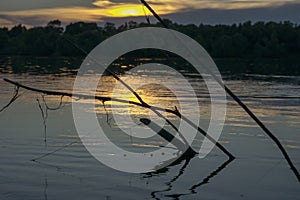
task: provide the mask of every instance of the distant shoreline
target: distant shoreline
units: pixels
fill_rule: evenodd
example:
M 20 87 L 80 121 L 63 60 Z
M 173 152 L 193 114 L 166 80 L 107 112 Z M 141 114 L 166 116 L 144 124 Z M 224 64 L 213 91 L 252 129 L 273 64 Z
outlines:
M 300 58 L 213 58 L 217 66 L 222 74 L 250 74 L 273 75 L 285 75 L 300 76 Z M 0 72 L 3 73 L 11 73 L 10 72 L 18 74 L 32 72 L 39 74 L 40 73 L 53 73 L 55 74 L 64 73 L 67 71 L 72 73 L 70 74 L 75 74 L 79 68 L 85 57 L 79 56 L 75 57 L 55 56 L 44 57 L 34 56 L 0 56 Z M 122 61 L 116 60 L 117 65 L 113 65 L 113 70 L 122 71 L 118 66 L 131 64 L 136 65 L 142 64 L 140 60 L 134 60 L 134 57 L 130 58 L 127 57 L 127 59 Z M 171 59 L 175 59 L 179 66 L 174 66 L 179 70 L 189 70 L 188 66 L 184 64 L 181 65 L 182 61 L 171 57 Z M 168 59 L 154 58 L 151 62 L 155 61 L 164 64 L 169 65 L 171 64 Z
M 240 24 L 226 25 L 205 25 L 201 24 L 198 26 L 193 24 L 183 25 L 165 19 L 164 22 L 172 29 L 183 33 L 191 37 L 203 46 L 213 58 L 285 58 L 295 58 L 300 57 L 300 25 L 294 24 L 288 21 L 282 22 L 259 22 L 253 23 L 250 21 Z M 76 56 L 85 56 L 83 51 L 90 52 L 93 48 L 106 39 L 116 34 L 130 29 L 150 26 L 161 27 L 160 23 L 153 24 L 141 23 L 131 21 L 118 26 L 112 23 L 107 23 L 103 26 L 99 26 L 95 23 L 78 22 L 69 24 L 64 29 L 59 20 L 53 20 L 43 27 L 39 27 L 27 28 L 21 25 L 17 25 L 11 29 L 4 28 L 0 28 L 0 55 L 41 56 Z

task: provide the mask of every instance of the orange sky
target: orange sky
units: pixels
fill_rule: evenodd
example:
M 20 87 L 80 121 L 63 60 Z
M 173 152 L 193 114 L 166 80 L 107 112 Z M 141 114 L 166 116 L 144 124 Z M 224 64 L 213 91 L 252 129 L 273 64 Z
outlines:
M 145 12 L 148 13 L 148 10 L 137 0 L 87 0 L 83 5 L 82 0 L 75 0 L 73 5 L 71 0 L 68 3 L 56 5 L 54 1 L 47 0 L 41 1 L 33 0 L 11 0 L 9 1 L 3 1 L 0 4 L 0 25 L 4 26 L 8 26 L 12 24 L 24 23 L 25 19 L 28 26 L 30 24 L 30 19 L 34 21 L 49 21 L 55 19 L 59 19 L 65 23 L 77 21 L 90 21 L 101 22 L 107 18 L 116 18 L 127 17 L 144 16 Z M 289 3 L 299 2 L 300 0 L 238 0 L 234 1 L 230 0 L 186 0 L 182 1 L 178 0 L 149 0 L 148 3 L 161 15 L 204 9 L 221 9 L 229 10 L 253 8 L 264 7 L 274 7 Z M 23 3 L 27 1 L 29 5 Z

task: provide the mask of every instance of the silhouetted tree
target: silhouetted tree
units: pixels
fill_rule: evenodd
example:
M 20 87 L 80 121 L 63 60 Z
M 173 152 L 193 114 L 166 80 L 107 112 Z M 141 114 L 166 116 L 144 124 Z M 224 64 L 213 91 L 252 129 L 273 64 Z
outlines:
M 52 20 L 54 21 L 50 21 L 47 25 L 47 27 L 52 29 L 56 30 L 61 33 L 63 32 L 63 29 L 61 25 L 61 21 L 59 20 Z
M 273 57 L 277 58 L 284 57 L 300 57 L 300 26 L 287 21 L 278 23 L 274 22 L 259 22 L 253 23 L 250 21 L 244 23 L 229 25 L 208 25 L 200 24 L 199 26 L 192 24 L 183 25 L 175 23 L 165 18 L 163 22 L 173 29 L 181 32 L 193 38 L 197 41 L 214 57 Z M 78 22 L 68 24 L 64 30 L 59 20 L 52 20 L 44 27 L 35 27 L 27 29 L 23 25 L 18 25 L 9 30 L 6 28 L 0 28 L 0 54 L 7 55 L 29 55 L 48 56 L 52 55 L 73 56 L 84 56 L 83 52 L 74 46 L 78 45 L 84 51 L 88 52 L 105 39 L 113 35 L 126 30 L 134 28 L 152 26 L 161 26 L 160 22 L 150 25 L 147 23 L 139 23 L 132 21 L 125 23 L 117 28 L 115 24 L 109 22 L 105 23 L 103 27 L 99 26 L 95 23 Z

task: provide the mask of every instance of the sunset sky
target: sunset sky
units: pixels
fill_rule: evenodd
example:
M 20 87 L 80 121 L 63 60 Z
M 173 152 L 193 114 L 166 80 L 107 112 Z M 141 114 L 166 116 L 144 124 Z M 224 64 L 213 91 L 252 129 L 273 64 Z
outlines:
M 139 21 L 144 19 L 140 17 L 148 13 L 147 9 L 143 7 L 139 0 L 2 0 L 0 3 L 0 26 L 5 26 L 10 27 L 16 24 L 24 24 L 28 26 L 43 25 L 49 21 L 55 19 L 59 19 L 65 24 L 78 21 L 90 21 L 100 23 L 104 23 L 108 21 L 118 23 L 128 20 L 134 20 Z M 262 20 L 267 21 L 271 20 L 276 21 L 289 20 L 296 23 L 300 23 L 300 0 L 149 0 L 148 2 L 162 17 L 170 19 L 179 23 L 209 23 L 213 24 L 224 23 L 237 23 L 249 20 L 255 21 Z M 152 22 L 156 22 L 153 18 Z

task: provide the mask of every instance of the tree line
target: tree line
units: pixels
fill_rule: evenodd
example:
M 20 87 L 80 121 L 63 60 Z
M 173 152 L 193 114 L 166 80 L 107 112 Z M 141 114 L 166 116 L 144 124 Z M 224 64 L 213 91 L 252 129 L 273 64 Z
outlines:
M 259 22 L 253 23 L 250 21 L 244 23 L 229 25 L 206 25 L 202 24 L 198 25 L 190 24 L 184 25 L 175 23 L 166 19 L 163 21 L 171 28 L 187 35 L 191 37 L 201 44 L 213 57 L 233 57 L 247 58 L 251 57 L 260 58 L 275 58 L 290 57 L 294 58 L 300 56 L 300 25 L 294 24 L 288 21 L 282 22 Z M 153 24 L 139 23 L 133 21 L 127 22 L 119 26 L 109 22 L 102 26 L 98 26 L 96 23 L 78 22 L 69 24 L 64 28 L 59 20 L 54 20 L 42 27 L 27 28 L 22 25 L 17 25 L 10 29 L 4 27 L 0 29 L 0 55 L 47 56 L 84 56 L 83 51 L 88 52 L 90 51 L 101 42 L 109 37 L 126 30 L 134 28 L 152 26 L 161 27 L 160 23 Z M 70 43 L 76 44 L 81 50 Z

